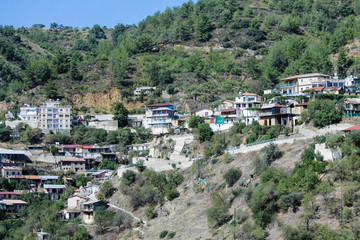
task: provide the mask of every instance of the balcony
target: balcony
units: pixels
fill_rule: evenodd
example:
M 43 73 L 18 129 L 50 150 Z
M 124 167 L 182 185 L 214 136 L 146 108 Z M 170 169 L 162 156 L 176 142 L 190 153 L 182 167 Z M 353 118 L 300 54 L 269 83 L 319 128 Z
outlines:
M 294 87 L 297 86 L 297 83 L 292 83 L 288 84 L 280 85 L 280 88 Z

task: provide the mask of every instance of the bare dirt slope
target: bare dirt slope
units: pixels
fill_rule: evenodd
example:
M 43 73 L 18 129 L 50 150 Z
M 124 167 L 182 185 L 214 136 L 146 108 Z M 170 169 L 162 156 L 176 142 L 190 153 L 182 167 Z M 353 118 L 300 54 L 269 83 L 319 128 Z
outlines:
M 179 187 L 180 197 L 170 202 L 166 201 L 163 206 L 157 206 L 158 218 L 147 220 L 143 213 L 144 209 L 143 207 L 134 212 L 129 203 L 129 198 L 125 196 L 118 190 L 110 200 L 112 204 L 133 212 L 135 216 L 146 220 L 146 226 L 142 225 L 137 233 L 132 230 L 128 230 L 120 233 L 116 232 L 106 235 L 106 238 L 113 237 L 113 239 L 126 239 L 126 235 L 131 239 L 158 239 L 161 231 L 166 230 L 170 232 L 176 232 L 174 239 L 232 239 L 231 227 L 225 225 L 218 229 L 210 230 L 207 223 L 206 210 L 211 206 L 212 194 L 218 191 L 222 193 L 229 199 L 232 195 L 231 190 L 239 188 L 240 179 L 231 189 L 224 184 L 223 174 L 229 169 L 233 167 L 242 169 L 242 179 L 250 180 L 250 186 L 259 181 L 256 177 L 252 178 L 253 170 L 252 161 L 257 155 L 261 157 L 264 154 L 258 151 L 248 153 L 234 155 L 234 159 L 231 163 L 225 164 L 221 160 L 215 164 L 209 163 L 201 172 L 201 177 L 207 181 L 206 187 L 203 181 L 196 180 L 196 171 L 185 170 L 184 173 L 187 177 L 183 184 Z M 280 159 L 274 162 L 273 166 L 277 168 L 284 168 L 286 172 L 291 172 L 296 162 L 299 162 L 302 151 L 308 146 L 309 141 L 296 141 L 295 143 L 282 145 L 280 149 L 285 152 L 284 156 Z M 230 209 L 230 213 L 241 210 L 246 212 L 250 212 L 244 198 L 243 194 L 234 200 Z M 274 236 L 280 237 L 281 233 L 278 229 L 274 229 Z M 117 188 L 119 185 L 119 179 L 114 182 Z M 96 236 L 96 239 L 105 239 L 104 236 Z

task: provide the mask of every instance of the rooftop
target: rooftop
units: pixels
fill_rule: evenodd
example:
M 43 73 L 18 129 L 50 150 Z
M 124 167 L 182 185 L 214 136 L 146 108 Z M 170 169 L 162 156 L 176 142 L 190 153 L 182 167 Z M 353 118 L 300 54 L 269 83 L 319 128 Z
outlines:
M 12 192 L 0 192 L 0 195 L 19 195 L 22 193 Z
M 66 186 L 65 185 L 61 185 L 49 184 L 44 184 L 44 188 L 47 189 L 57 189 L 66 188 Z
M 27 202 L 21 200 L 13 199 L 2 199 L 4 200 L 0 201 L 1 202 L 5 203 L 5 205 L 11 205 L 9 206 L 16 204 L 27 204 Z
M 21 171 L 22 171 L 22 168 L 20 167 L 3 167 L 4 170 L 13 170 L 16 171 L 14 170 Z
M 349 98 L 345 99 L 346 102 L 356 104 L 360 104 L 360 98 Z
M 173 104 L 167 103 L 157 103 L 149 105 L 146 107 L 162 107 L 169 106 L 173 106 Z
M 235 111 L 238 109 L 236 108 L 232 108 L 228 109 L 224 109 L 220 110 L 222 112 L 226 112 Z
M 0 154 L 6 154 L 21 155 L 25 155 L 25 151 L 13 150 L 6 150 L 0 149 Z
M 273 103 L 271 104 L 265 105 L 262 107 L 258 109 L 263 109 L 278 108 L 284 108 L 286 107 L 278 104 Z
M 310 74 L 306 74 L 291 76 L 280 80 L 286 81 L 287 80 L 292 80 L 300 78 L 304 78 L 317 77 L 330 77 L 330 75 L 323 74 L 319 73 L 312 73 Z
M 36 175 L 11 175 L 7 177 L 10 177 L 8 178 L 17 179 L 21 179 L 36 180 L 40 180 L 40 176 Z
M 83 158 L 69 158 L 67 159 L 62 159 L 59 161 L 64 162 L 83 162 L 87 161 Z
M 303 91 L 308 92 L 312 90 L 316 91 L 320 91 L 324 90 L 325 87 L 315 87 L 308 89 L 307 89 Z
M 354 130 L 360 130 L 360 124 L 358 125 L 356 125 L 352 127 L 342 130 L 342 131 L 346 132 Z
M 40 179 L 43 180 L 50 180 L 48 179 L 57 180 L 58 178 L 58 176 L 40 176 Z
M 254 93 L 245 92 L 245 93 L 240 94 L 243 96 L 252 96 L 263 97 Z

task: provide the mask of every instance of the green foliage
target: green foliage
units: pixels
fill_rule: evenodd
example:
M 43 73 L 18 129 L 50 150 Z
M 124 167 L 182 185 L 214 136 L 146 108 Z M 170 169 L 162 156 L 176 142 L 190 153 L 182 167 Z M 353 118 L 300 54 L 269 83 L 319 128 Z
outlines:
M 209 124 L 202 123 L 198 125 L 198 137 L 201 142 L 208 141 L 210 141 L 212 136 L 214 135 L 214 133 Z
M 149 219 L 152 219 L 157 217 L 157 211 L 156 213 L 155 208 L 154 206 L 150 206 L 144 210 L 144 212 L 145 216 Z
M 0 142 L 6 142 L 10 140 L 11 139 L 10 134 L 11 132 L 9 128 L 5 127 L 5 124 L 0 123 Z
M 105 159 L 101 161 L 99 165 L 99 169 L 115 170 L 115 163 L 107 159 Z
M 123 104 L 119 102 L 116 102 L 112 105 L 111 110 L 112 114 L 114 115 L 113 119 L 118 121 L 119 127 L 124 127 L 128 125 L 128 111 L 124 106 Z
M 121 179 L 121 183 L 125 185 L 125 186 L 129 186 L 136 181 L 136 176 L 135 172 L 134 172 L 131 170 L 126 170 L 123 174 Z
M 282 157 L 284 153 L 280 151 L 277 145 L 273 143 L 271 143 L 264 147 L 265 154 L 264 155 L 264 161 L 269 165 L 276 160 Z
M 43 133 L 42 133 L 41 129 L 37 128 L 32 129 L 31 127 L 26 125 L 25 128 L 25 130 L 20 133 L 20 140 L 21 142 L 31 144 L 40 143 L 42 140 Z
M 223 176 L 224 180 L 226 181 L 230 188 L 231 187 L 240 179 L 240 178 L 242 174 L 241 170 L 239 169 L 230 168 Z
M 174 238 L 175 234 L 176 236 L 176 232 L 171 232 L 170 234 L 169 232 L 167 239 L 171 239 Z
M 144 166 L 144 161 L 143 159 L 139 159 L 136 163 L 135 166 L 139 172 L 143 172 L 146 168 L 145 164 Z
M 113 194 L 115 189 L 114 188 L 111 182 L 110 181 L 106 181 L 100 186 L 99 193 L 100 195 L 101 193 L 101 197 L 102 196 L 106 199 L 110 198 Z
M 105 207 L 101 206 L 99 208 L 98 206 L 95 210 L 94 222 L 96 226 L 96 230 L 98 233 L 102 233 L 104 232 L 106 227 L 111 225 L 112 221 L 114 217 L 115 213 L 107 210 Z
M 190 128 L 198 128 L 199 126 L 199 124 L 203 124 L 204 122 L 204 118 L 199 116 L 192 116 L 189 121 L 189 124 L 188 124 Z
M 159 238 L 165 238 L 167 236 L 168 232 L 167 230 L 164 230 L 160 233 Z
M 206 210 L 207 219 L 209 227 L 213 229 L 214 229 L 222 225 L 228 221 L 230 216 L 229 215 L 229 207 L 224 197 L 217 193 L 213 195 L 213 199 L 211 207 Z
M 342 120 L 342 115 L 340 111 L 336 108 L 336 106 L 333 101 L 329 100 L 312 100 L 314 101 L 310 101 L 307 110 L 313 121 L 314 125 L 321 128 L 328 125 L 338 123 Z

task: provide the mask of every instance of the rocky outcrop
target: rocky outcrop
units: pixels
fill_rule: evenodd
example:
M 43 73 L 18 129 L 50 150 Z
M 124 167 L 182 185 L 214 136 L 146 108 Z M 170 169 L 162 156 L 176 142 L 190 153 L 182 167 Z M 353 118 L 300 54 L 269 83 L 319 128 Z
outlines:
M 74 94 L 70 96 L 69 95 L 69 100 L 72 102 L 73 106 L 79 108 L 83 106 L 84 106 L 90 109 L 94 112 L 110 112 L 111 104 L 118 101 L 122 102 L 121 94 L 119 89 L 115 87 L 114 87 L 109 90 L 109 91 L 105 93 L 101 92 L 90 93 L 78 94 Z M 138 102 L 124 103 L 124 105 L 127 109 L 131 109 L 139 107 L 145 104 Z

